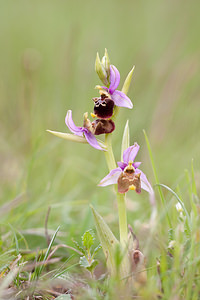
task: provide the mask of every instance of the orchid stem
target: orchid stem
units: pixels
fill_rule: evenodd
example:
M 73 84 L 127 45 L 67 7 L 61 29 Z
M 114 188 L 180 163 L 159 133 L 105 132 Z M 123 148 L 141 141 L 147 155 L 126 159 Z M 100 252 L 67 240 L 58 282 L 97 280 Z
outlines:
M 117 188 L 117 186 L 115 186 L 115 189 L 117 197 L 118 207 L 119 225 L 120 237 L 120 241 L 121 245 L 125 248 L 127 245 L 128 234 L 127 229 L 127 216 L 126 211 L 125 194 L 122 194 L 118 193 Z M 116 164 L 112 148 L 112 135 L 110 134 L 106 134 L 105 137 L 105 143 L 107 147 L 107 151 L 105 151 L 105 155 L 109 171 L 116 168 Z
M 107 149 L 108 150 L 103 153 L 105 153 L 106 161 L 110 172 L 111 170 L 116 168 L 116 164 L 112 148 L 112 134 L 105 134 L 105 142 Z
M 124 249 L 125 248 L 127 247 L 128 236 L 127 225 L 126 202 L 125 204 L 125 194 L 121 194 L 117 192 L 118 210 L 119 222 L 120 238 L 120 242 Z

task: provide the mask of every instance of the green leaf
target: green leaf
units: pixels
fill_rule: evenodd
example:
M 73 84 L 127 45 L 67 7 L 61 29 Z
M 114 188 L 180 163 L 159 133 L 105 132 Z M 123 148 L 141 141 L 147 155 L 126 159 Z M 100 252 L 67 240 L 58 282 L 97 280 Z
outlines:
M 121 250 L 120 245 L 117 245 L 115 251 L 115 258 L 116 268 L 119 269 L 121 264 L 123 260 L 123 254 Z
M 130 141 L 129 126 L 129 120 L 127 120 L 124 130 L 122 141 L 121 150 L 121 161 L 123 161 L 123 154 L 124 150 L 126 150 L 130 145 Z
M 96 229 L 99 237 L 99 239 L 107 261 L 107 265 L 109 270 L 112 275 L 115 275 L 116 273 L 115 258 L 115 250 L 117 245 L 119 245 L 119 242 L 114 235 L 106 223 L 103 219 L 97 212 L 94 208 L 95 207 L 91 206 L 92 212 L 94 217 Z
M 91 248 L 94 243 L 95 238 L 94 235 L 93 231 L 91 230 L 87 230 L 89 231 L 86 231 L 82 237 L 82 243 L 84 247 L 88 250 Z
M 18 256 L 19 254 L 19 245 L 17 235 L 15 231 L 15 230 L 11 224 L 9 224 L 10 227 L 13 233 L 15 241 L 16 246 L 16 250 Z
M 82 258 L 81 256 L 79 262 L 80 266 L 81 266 L 85 268 L 92 273 L 97 265 L 98 265 L 99 262 L 96 260 L 92 259 L 90 263 L 89 261 L 84 255 Z
M 45 266 L 45 263 L 47 258 L 50 253 L 52 246 L 55 240 L 57 234 L 60 228 L 60 227 L 59 225 L 55 232 L 51 240 L 47 250 L 44 257 L 43 262 L 43 263 L 39 268 L 37 273 L 37 277 L 38 279 L 43 270 Z
M 172 228 L 168 230 L 168 243 L 173 240 L 174 240 L 174 230 Z
M 79 262 L 80 266 L 81 266 L 85 268 L 89 267 L 91 265 L 85 256 L 83 256 L 81 257 L 80 258 Z
M 57 300 L 71 300 L 72 299 L 70 295 L 68 294 L 64 294 L 66 295 L 61 295 L 54 299 Z
M 93 258 L 99 251 L 100 249 L 101 251 L 102 247 L 100 243 L 94 250 L 92 256 Z
M 86 252 L 85 249 L 82 248 L 77 241 L 73 240 L 72 240 L 77 249 L 83 254 L 87 253 Z
M 134 65 L 133 67 L 129 73 L 128 74 L 124 82 L 124 84 L 122 88 L 122 92 L 126 94 L 127 94 L 131 83 L 132 77 L 135 67 Z
M 91 272 L 92 274 L 95 268 L 99 263 L 98 260 L 93 260 L 90 266 L 86 268 L 88 269 L 87 270 Z

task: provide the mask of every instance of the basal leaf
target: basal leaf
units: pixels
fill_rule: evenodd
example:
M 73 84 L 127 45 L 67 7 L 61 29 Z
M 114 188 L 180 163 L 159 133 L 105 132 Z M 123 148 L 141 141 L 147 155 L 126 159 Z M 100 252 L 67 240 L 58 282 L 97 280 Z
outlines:
M 106 223 L 101 216 L 97 213 L 95 209 L 91 205 L 92 212 L 94 217 L 96 229 L 100 240 L 100 242 L 106 258 L 107 260 L 107 265 L 109 270 L 113 275 L 116 274 L 115 257 L 115 253 L 116 245 L 120 244 L 119 243 L 119 242 L 114 235 Z

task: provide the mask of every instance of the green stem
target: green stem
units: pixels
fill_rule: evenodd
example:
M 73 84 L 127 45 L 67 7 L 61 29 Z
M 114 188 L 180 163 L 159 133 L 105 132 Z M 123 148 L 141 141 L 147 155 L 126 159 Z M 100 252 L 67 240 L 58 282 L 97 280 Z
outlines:
M 124 249 L 125 247 L 126 249 L 128 240 L 127 222 L 126 206 L 125 199 L 125 194 L 121 194 L 117 192 L 118 210 L 119 222 L 120 238 L 120 242 Z
M 107 148 L 107 151 L 104 151 L 106 159 L 107 164 L 110 172 L 111 170 L 116 168 L 116 164 L 112 148 L 112 134 L 105 134 L 105 144 Z
M 120 237 L 120 241 L 121 245 L 125 248 L 127 245 L 128 234 L 127 229 L 127 216 L 126 211 L 125 194 L 122 194 L 118 193 L 117 188 L 117 186 L 115 186 L 115 189 L 117 197 L 118 207 L 119 225 Z M 116 168 L 116 164 L 112 148 L 112 135 L 110 134 L 106 134 L 105 137 L 105 143 L 107 147 L 107 151 L 105 151 L 105 155 L 109 171 Z

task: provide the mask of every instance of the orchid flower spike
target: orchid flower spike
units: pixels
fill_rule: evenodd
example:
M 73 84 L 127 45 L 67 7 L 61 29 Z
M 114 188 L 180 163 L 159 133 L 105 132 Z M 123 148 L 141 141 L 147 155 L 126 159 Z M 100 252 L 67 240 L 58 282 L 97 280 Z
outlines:
M 130 190 L 134 190 L 138 193 L 140 193 L 141 189 L 145 190 L 151 194 L 153 194 L 154 193 L 152 188 L 146 177 L 146 175 L 139 169 L 137 168 L 140 166 L 141 162 L 134 162 L 136 156 L 139 150 L 140 146 L 136 143 L 133 145 L 126 149 L 123 153 L 123 162 L 118 162 L 118 168 L 116 168 L 110 171 L 110 172 L 107 176 L 103 178 L 99 184 L 99 186 L 105 186 L 113 184 L 117 184 L 118 186 L 118 192 L 121 193 L 125 193 L 129 191 Z
M 125 107 L 131 109 L 133 108 L 133 105 L 130 99 L 121 91 L 117 90 L 117 88 L 120 82 L 120 74 L 118 70 L 114 65 L 110 65 L 110 83 L 109 88 L 104 86 L 96 86 L 97 89 L 99 89 L 100 94 L 109 94 L 111 99 L 113 100 L 115 105 L 121 107 Z
M 65 118 L 65 122 L 71 132 L 78 136 L 83 136 L 91 146 L 99 150 L 103 150 L 105 149 L 101 148 L 92 132 L 92 126 L 91 122 L 87 118 L 87 113 L 84 114 L 84 126 L 82 127 L 77 127 L 74 123 L 72 117 L 72 111 L 70 110 L 68 110 Z

